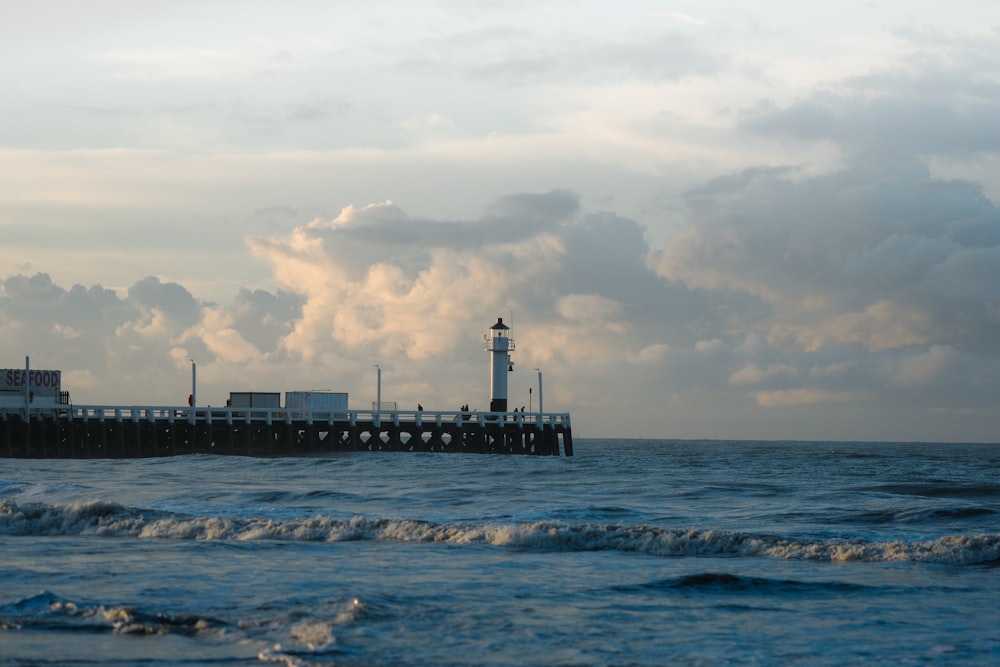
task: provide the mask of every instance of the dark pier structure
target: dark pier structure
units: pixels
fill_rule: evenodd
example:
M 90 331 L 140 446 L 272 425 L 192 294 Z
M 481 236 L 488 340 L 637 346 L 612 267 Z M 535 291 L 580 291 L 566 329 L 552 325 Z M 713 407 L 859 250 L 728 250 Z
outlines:
M 507 374 L 513 371 L 514 342 L 509 328 L 500 317 L 484 336 L 484 350 L 490 353 L 491 385 L 490 412 L 448 411 L 409 411 L 387 410 L 381 398 L 381 368 L 378 364 L 378 392 L 371 411 L 348 410 L 347 393 L 319 392 L 287 392 L 285 407 L 281 409 L 278 393 L 233 392 L 225 408 L 202 407 L 197 405 L 195 365 L 192 360 L 192 389 L 188 407 L 88 406 L 70 405 L 68 392 L 61 391 L 61 371 L 32 369 L 26 356 L 24 368 L 0 369 L 0 458 L 130 458 L 209 454 L 273 457 L 356 451 L 431 452 L 573 456 L 570 414 L 543 412 L 541 372 L 538 368 L 538 411 L 507 411 Z
M 66 406 L 56 409 L 0 409 L 0 458 L 131 458 L 202 454 L 272 457 L 358 451 L 559 455 L 572 456 L 573 450 L 569 413 L 490 412 L 486 413 L 438 412 L 291 412 L 286 409 Z

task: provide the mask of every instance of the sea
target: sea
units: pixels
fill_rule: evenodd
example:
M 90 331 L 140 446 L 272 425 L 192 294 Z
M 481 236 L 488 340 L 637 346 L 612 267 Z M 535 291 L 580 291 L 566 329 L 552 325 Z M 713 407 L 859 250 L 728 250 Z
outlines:
M 784 442 L 576 439 L 574 457 L 423 453 L 355 452 L 303 457 L 263 458 L 200 455 L 130 460 L 0 460 L 0 665 L 662 665 L 995 665 L 1000 657 L 1000 444 Z

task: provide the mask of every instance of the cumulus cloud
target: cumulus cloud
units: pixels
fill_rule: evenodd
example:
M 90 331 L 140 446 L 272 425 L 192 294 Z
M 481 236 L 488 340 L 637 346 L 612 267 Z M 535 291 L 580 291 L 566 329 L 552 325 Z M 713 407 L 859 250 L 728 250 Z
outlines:
M 301 317 L 302 299 L 296 295 L 279 292 L 274 294 L 262 289 L 250 290 L 246 288 L 239 288 L 231 306 L 226 309 L 226 315 L 232 319 L 232 326 L 244 339 L 258 350 L 265 353 L 277 350 L 281 339 L 291 331 L 292 324 Z
M 269 304 L 281 296 L 243 290 L 239 302 L 226 308 L 198 302 L 184 286 L 154 277 L 141 278 L 122 295 L 97 285 L 88 288 L 78 284 L 66 289 L 54 283 L 47 273 L 38 273 L 32 276 L 14 275 L 0 281 L 0 315 L 5 323 L 6 349 L 33 357 L 32 366 L 63 370 L 64 389 L 77 392 L 76 400 L 99 402 L 170 404 L 180 401 L 182 390 L 176 388 L 193 356 L 206 363 L 245 364 L 266 354 L 245 339 L 238 326 L 247 336 L 272 345 L 278 340 L 274 329 L 281 330 L 286 324 L 273 322 L 273 316 L 294 312 L 297 299 L 290 297 L 281 309 Z M 8 358 L 6 365 L 20 367 L 23 360 Z
M 1000 238 L 1000 211 L 974 183 L 936 178 L 919 160 L 893 158 L 886 161 L 849 159 L 839 170 L 811 176 L 789 166 L 751 168 L 712 180 L 686 193 L 688 216 L 662 250 L 651 253 L 651 265 L 666 282 L 728 299 L 726 351 L 716 368 L 727 369 L 726 382 L 735 389 L 753 387 L 753 401 L 762 410 L 825 405 L 826 414 L 857 414 L 858 405 L 880 405 L 884 416 L 923 407 L 921 434 L 937 428 L 928 415 L 977 415 L 986 425 L 1000 386 L 992 376 L 1000 368 L 996 313 L 1000 297 Z M 676 371 L 677 350 L 653 344 L 642 351 L 640 359 Z
M 555 263 L 563 253 L 556 231 L 578 211 L 577 197 L 559 190 L 542 195 L 513 195 L 497 201 L 481 219 L 470 221 L 412 220 L 394 203 L 346 208 L 332 221 L 317 220 L 296 229 L 290 238 L 250 239 L 250 249 L 273 266 L 280 288 L 304 298 L 302 316 L 284 341 L 285 349 L 308 360 L 319 356 L 324 345 L 376 356 L 400 353 L 413 360 L 439 356 L 455 347 L 461 338 L 482 327 L 496 312 L 520 311 L 525 288 L 547 271 L 546 261 Z
M 912 163 L 903 171 L 879 174 L 864 166 L 807 178 L 789 168 L 759 168 L 707 183 L 688 195 L 686 223 L 661 247 L 652 247 L 642 224 L 609 212 L 583 211 L 575 194 L 565 191 L 503 196 L 476 218 L 461 221 L 412 218 L 396 203 L 346 207 L 336 217 L 303 223 L 283 235 L 247 239 L 250 251 L 272 269 L 276 291 L 239 289 L 230 304 L 206 303 L 178 283 L 147 276 L 120 294 L 97 286 L 61 288 L 46 275 L 12 276 L 1 283 L 0 312 L 11 349 L 45 350 L 49 361 L 88 394 L 113 384 L 126 397 L 148 396 L 150 402 L 183 400 L 189 360 L 197 360 L 202 398 L 221 405 L 229 391 L 326 388 L 351 393 L 353 406 L 363 406 L 372 389 L 372 363 L 383 365 L 387 400 L 437 407 L 488 403 L 483 332 L 500 315 L 513 326 L 515 372 L 511 377 L 511 402 L 527 404 L 535 368 L 545 369 L 547 408 L 573 410 L 576 424 L 587 431 L 614 433 L 621 425 L 604 423 L 609 416 L 649 435 L 671 435 L 670 424 L 712 430 L 720 437 L 740 437 L 739 424 L 770 423 L 763 414 L 779 415 L 786 428 L 807 428 L 805 414 L 841 415 L 843 434 L 851 434 L 849 415 L 865 414 L 869 426 L 885 414 L 910 414 L 909 433 L 943 433 L 953 417 L 986 433 L 1000 390 L 997 342 L 998 298 L 986 288 L 993 280 L 991 227 L 1000 223 L 997 209 L 971 184 L 940 181 Z
M 858 164 L 839 172 L 793 180 L 794 172 L 782 169 L 755 170 L 701 188 L 690 194 L 691 218 L 656 259 L 657 272 L 666 279 L 709 290 L 752 296 L 767 305 L 767 313 L 753 320 L 771 342 L 813 351 L 828 345 L 854 345 L 874 351 L 947 342 L 961 348 L 997 351 L 987 335 L 994 328 L 988 317 L 988 305 L 996 299 L 996 252 L 992 231 L 1000 225 L 1000 211 L 972 184 L 938 180 L 914 163 L 876 167 Z

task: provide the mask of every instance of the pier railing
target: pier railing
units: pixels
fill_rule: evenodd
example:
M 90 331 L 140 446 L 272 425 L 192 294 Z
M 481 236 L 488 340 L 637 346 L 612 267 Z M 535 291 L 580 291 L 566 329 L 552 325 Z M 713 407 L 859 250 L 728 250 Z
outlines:
M 562 413 L 407 410 L 353 410 L 341 411 L 245 407 L 120 406 L 93 405 L 60 405 L 56 407 L 27 407 L 27 417 L 32 418 L 110 421 L 121 422 L 168 422 L 245 424 L 258 423 L 267 424 L 301 422 L 316 424 L 345 422 L 353 426 L 359 423 L 370 423 L 375 425 L 392 424 L 441 425 L 445 423 L 486 426 L 498 423 L 525 425 L 570 427 L 570 413 Z M 0 407 L 0 418 L 5 419 L 9 413 L 25 417 L 25 408 Z

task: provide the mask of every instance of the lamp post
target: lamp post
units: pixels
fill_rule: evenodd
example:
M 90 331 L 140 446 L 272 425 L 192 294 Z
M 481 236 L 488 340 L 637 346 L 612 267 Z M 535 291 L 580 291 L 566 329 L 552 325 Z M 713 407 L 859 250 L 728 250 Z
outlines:
M 375 364 L 377 371 L 377 390 L 375 412 L 375 425 L 380 426 L 381 395 L 381 369 L 379 364 Z
M 191 393 L 190 406 L 193 410 L 197 404 L 197 399 L 196 362 L 193 358 L 188 360 L 191 362 L 191 366 L 192 380 L 191 378 L 192 386 Z
M 25 368 L 24 391 L 25 418 L 28 418 L 31 403 L 30 380 L 30 356 L 25 356 Z
M 538 394 L 539 402 L 539 416 L 544 412 L 543 407 L 543 396 L 542 379 L 543 381 L 542 372 L 539 368 L 535 369 L 538 373 L 538 384 L 539 390 Z

